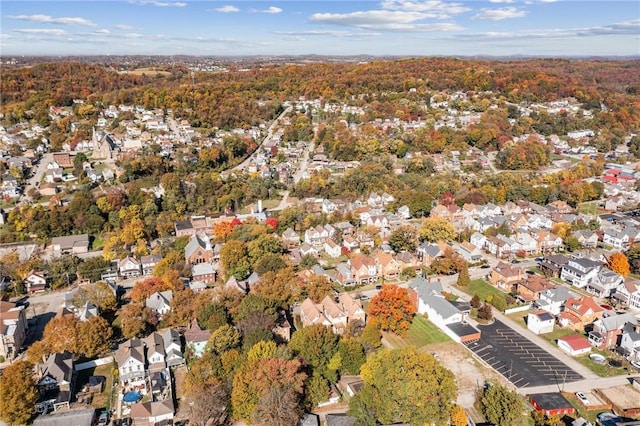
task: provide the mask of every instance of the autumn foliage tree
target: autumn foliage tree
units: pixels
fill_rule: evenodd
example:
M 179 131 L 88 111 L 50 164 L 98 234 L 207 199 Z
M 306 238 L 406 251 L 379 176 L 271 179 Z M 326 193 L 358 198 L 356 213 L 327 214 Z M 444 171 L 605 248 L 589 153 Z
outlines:
M 171 287 L 162 278 L 158 277 L 150 277 L 136 282 L 130 294 L 131 299 L 135 302 L 143 302 L 151 295 L 157 292 L 168 290 Z
M 410 299 L 407 289 L 394 285 L 386 285 L 372 298 L 368 313 L 371 320 L 380 326 L 381 330 L 393 332 L 397 334 L 403 334 L 410 328 L 416 309 L 415 303 Z
M 620 252 L 616 252 L 611 255 L 608 260 L 608 267 L 613 271 L 625 277 L 629 275 L 630 271 L 630 266 L 629 262 L 627 258 L 624 254 Z
M 0 419 L 8 424 L 26 424 L 33 415 L 35 410 L 35 406 L 39 397 L 33 375 L 33 365 L 25 361 L 17 361 L 4 369 L 2 376 L 0 376 Z

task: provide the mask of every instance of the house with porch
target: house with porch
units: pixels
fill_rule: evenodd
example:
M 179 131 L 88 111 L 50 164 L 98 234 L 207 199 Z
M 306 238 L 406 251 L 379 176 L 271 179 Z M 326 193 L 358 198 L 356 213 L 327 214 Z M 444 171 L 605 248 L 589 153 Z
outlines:
M 42 412 L 55 411 L 62 407 L 68 407 L 73 394 L 73 380 L 74 376 L 73 361 L 73 355 L 68 352 L 58 352 L 48 356 L 46 363 L 36 366 L 36 386 L 38 390 L 40 398 L 36 406 L 36 412 Z
M 474 264 L 480 262 L 482 259 L 482 255 L 480 249 L 474 245 L 469 242 L 462 242 L 457 248 L 457 252 L 466 262 Z
M 620 342 L 620 337 L 626 324 L 630 323 L 632 327 L 636 327 L 638 325 L 638 321 L 633 313 L 624 313 L 598 318 L 593 324 L 593 330 L 589 332 L 589 340 L 591 344 L 599 349 L 610 349 L 616 347 Z
M 627 277 L 623 282 L 618 285 L 612 295 L 612 298 L 619 303 L 632 309 L 637 311 L 640 310 L 640 281 L 631 277 Z
M 171 310 L 171 302 L 173 298 L 173 292 L 170 290 L 160 292 L 156 292 L 150 295 L 145 301 L 145 306 L 153 311 L 158 317 L 160 319 Z
M 603 317 L 604 309 L 597 304 L 593 298 L 584 296 L 578 299 L 572 298 L 566 300 L 564 304 L 564 309 L 558 316 L 558 322 L 563 327 L 578 331 L 583 331 L 586 326 Z
M 602 264 L 593 260 L 584 258 L 580 258 L 576 259 L 570 259 L 562 268 L 560 276 L 560 279 L 569 284 L 579 288 L 585 288 L 590 281 L 596 277 L 601 268 Z
M 24 306 L 18 306 L 14 303 L 0 300 L 0 355 L 11 362 L 20 352 L 26 338 L 27 328 L 26 310 Z
M 513 286 L 524 278 L 524 272 L 521 268 L 505 262 L 499 262 L 492 270 L 489 279 L 490 283 L 508 292 L 512 290 Z
M 123 388 L 129 391 L 135 390 L 140 392 L 143 395 L 147 393 L 146 378 L 146 362 L 145 349 L 143 341 L 137 338 L 132 338 L 121 344 L 116 352 L 115 359 L 118 366 L 120 383 Z
M 374 258 L 377 265 L 377 268 L 382 276 L 386 280 L 398 280 L 402 271 L 402 267 L 398 261 L 396 260 L 394 255 L 380 251 L 375 254 Z
M 541 292 L 539 298 L 534 301 L 532 305 L 532 309 L 541 309 L 547 311 L 556 316 L 561 313 L 566 301 L 570 299 L 579 297 L 577 294 L 572 292 L 563 286 L 558 286 L 558 287 Z
M 23 282 L 28 293 L 33 293 L 46 290 L 47 284 L 47 280 L 46 276 L 44 272 L 39 272 L 32 270 L 24 277 Z
M 622 351 L 625 355 L 630 361 L 640 361 L 640 327 L 636 326 L 634 327 L 631 323 L 627 323 L 623 328 L 622 332 L 619 346 Z
M 375 260 L 371 257 L 364 255 L 358 254 L 349 259 L 347 262 L 353 274 L 354 280 L 359 284 L 375 283 L 380 277 L 380 272 Z
M 553 289 L 557 286 L 548 279 L 540 276 L 526 274 L 523 280 L 519 281 L 515 284 L 516 290 L 519 298 L 526 302 L 531 302 L 540 298 L 541 294 L 548 290 Z
M 140 261 L 132 257 L 126 257 L 118 262 L 118 274 L 123 278 L 131 278 L 136 277 L 141 275 L 142 271 Z

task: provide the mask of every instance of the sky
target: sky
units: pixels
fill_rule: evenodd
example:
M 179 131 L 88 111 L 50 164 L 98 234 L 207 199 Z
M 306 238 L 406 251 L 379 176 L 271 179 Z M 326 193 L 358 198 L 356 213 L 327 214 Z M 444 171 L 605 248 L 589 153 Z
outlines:
M 538 56 L 617 56 L 640 55 L 640 0 L 577 1 L 571 0 L 523 0 L 447 1 L 443 0 L 319 1 L 310 0 L 282 1 L 117 0 L 103 1 L 2 0 L 0 4 L 0 56 L 41 55 L 200 55 L 204 56 L 279 55 L 332 55 L 469 56 L 482 55 L 505 56 L 517 55 Z

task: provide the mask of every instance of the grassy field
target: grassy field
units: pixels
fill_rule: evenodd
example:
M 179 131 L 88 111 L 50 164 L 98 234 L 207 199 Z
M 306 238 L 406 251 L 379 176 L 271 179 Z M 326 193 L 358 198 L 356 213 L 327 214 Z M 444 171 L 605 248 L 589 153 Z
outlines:
M 485 301 L 488 295 L 499 295 L 504 296 L 507 294 L 488 283 L 482 279 L 477 279 L 472 281 L 468 287 L 459 287 L 466 293 L 472 295 L 478 295 L 481 301 Z
M 393 347 L 398 348 L 413 346 L 419 348 L 428 344 L 433 343 L 447 342 L 451 340 L 447 335 L 440 331 L 437 327 L 422 316 L 416 315 L 414 319 L 411 327 L 404 336 L 398 336 L 392 333 L 385 333 L 384 337 Z
M 105 385 L 103 391 L 99 394 L 95 394 L 92 399 L 91 406 L 99 410 L 104 409 L 109 410 L 111 401 L 111 393 L 113 381 L 112 369 L 114 365 L 110 364 L 99 366 L 80 371 L 77 378 L 76 385 L 76 390 L 80 390 L 88 381 L 90 376 L 104 376 L 106 379 Z
M 602 355 L 607 359 L 607 363 L 603 364 L 599 364 L 590 359 L 588 354 L 576 358 L 577 361 L 584 365 L 595 373 L 601 377 L 609 377 L 621 375 L 626 374 L 628 370 L 624 366 L 629 367 L 629 364 L 625 361 L 623 361 L 621 367 L 613 367 L 608 364 L 608 360 L 612 357 L 610 352 L 601 351 L 594 348 L 592 349 L 591 353 L 597 353 Z

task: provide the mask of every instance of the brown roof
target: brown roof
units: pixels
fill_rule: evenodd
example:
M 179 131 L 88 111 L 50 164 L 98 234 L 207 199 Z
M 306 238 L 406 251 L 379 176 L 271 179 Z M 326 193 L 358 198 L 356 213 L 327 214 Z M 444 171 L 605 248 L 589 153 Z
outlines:
M 518 267 L 515 267 L 510 264 L 503 262 L 501 262 L 493 269 L 505 277 L 516 277 L 522 275 L 522 269 Z
M 131 406 L 130 416 L 135 419 L 146 418 L 153 416 L 158 416 L 165 415 L 170 413 L 173 414 L 174 410 L 173 401 L 170 399 L 166 400 L 153 402 L 138 403 Z
M 555 284 L 551 283 L 549 279 L 543 277 L 537 276 L 527 276 L 527 278 L 518 285 L 520 285 L 530 290 L 530 291 L 538 293 L 539 292 L 555 288 L 556 286 Z
M 344 313 L 338 304 L 334 300 L 331 296 L 327 295 L 321 302 L 320 304 L 322 311 L 328 315 L 332 318 L 336 318 L 344 315 Z
M 207 329 L 203 329 L 199 326 L 198 321 L 195 317 L 191 323 L 188 329 L 184 332 L 185 342 L 199 342 L 208 341 L 209 337 L 211 336 L 211 332 Z

